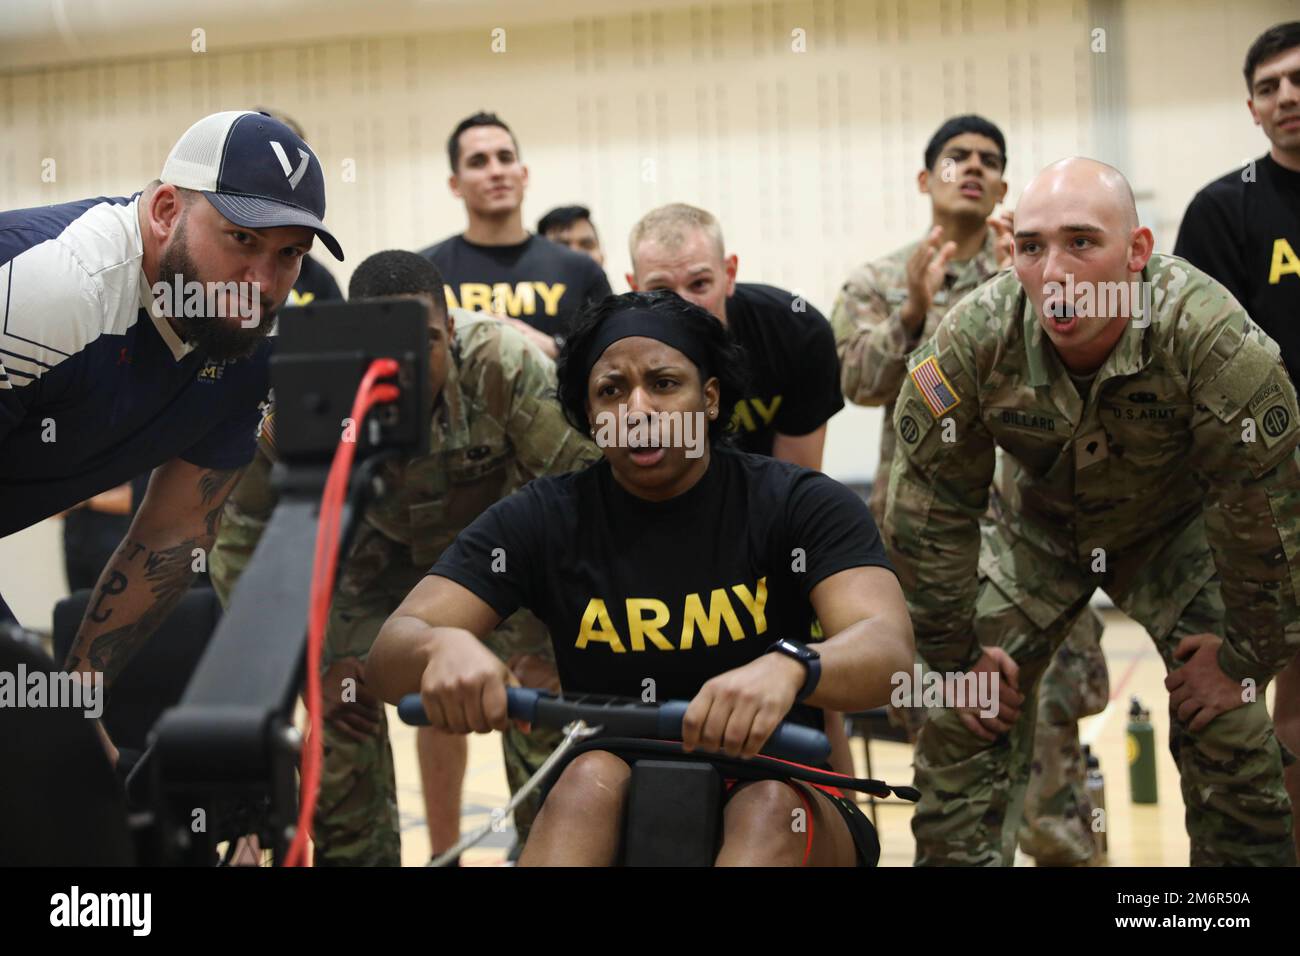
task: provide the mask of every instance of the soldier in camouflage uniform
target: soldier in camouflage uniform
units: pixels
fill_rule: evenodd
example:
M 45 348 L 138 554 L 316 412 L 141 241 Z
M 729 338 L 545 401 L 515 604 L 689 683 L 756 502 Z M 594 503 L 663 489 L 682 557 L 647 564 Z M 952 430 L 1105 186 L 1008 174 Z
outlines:
M 831 320 L 841 364 L 841 384 L 846 398 L 860 405 L 884 406 L 887 425 L 882 431 L 879 463 L 868 504 L 883 529 L 886 493 L 896 437 L 892 424 L 894 405 L 907 372 L 907 357 L 931 337 L 951 306 L 994 274 L 1010 266 L 1011 248 L 1008 224 L 990 215 L 1005 195 L 1005 142 L 1000 129 L 980 116 L 959 116 L 944 122 L 928 143 L 919 183 L 932 202 L 932 226 L 928 236 L 852 272 L 834 305 Z M 1045 675 L 1040 693 L 1040 723 L 1022 841 L 1025 851 L 1043 865 L 1077 865 L 1092 862 L 1096 847 L 1088 825 L 1090 810 L 1078 737 L 1078 719 L 1104 709 L 1108 695 L 1108 676 L 1100 642 L 1103 622 L 1091 608 L 1078 622 Z M 914 742 L 926 715 L 923 707 L 890 707 L 890 720 L 903 725 Z
M 886 520 L 894 562 L 908 597 L 919 650 L 935 669 L 988 672 L 1001 688 L 1001 709 L 992 719 L 959 708 L 933 712 L 918 739 L 915 781 L 923 796 L 913 821 L 918 864 L 1009 864 L 1012 860 L 1035 723 L 1035 690 L 1054 653 L 1099 586 L 1149 631 L 1170 673 L 1171 751 L 1179 767 L 1193 864 L 1289 865 L 1295 861 L 1290 804 L 1281 783 L 1284 758 L 1263 703 L 1263 687 L 1300 647 L 1300 470 L 1296 397 L 1275 345 L 1218 283 L 1180 259 L 1153 255 L 1151 230 L 1139 227 L 1131 191 L 1119 172 L 1091 160 L 1066 160 L 1049 167 L 1027 187 L 1016 212 L 1015 272 L 999 276 L 960 301 L 912 360 L 894 413 L 899 445 L 891 473 Z M 1150 302 L 1141 308 L 1119 298 L 1118 281 L 1142 281 Z M 980 543 L 997 448 L 1004 452 L 991 519 Z
M 313 835 L 318 865 L 400 865 L 400 848 L 394 767 L 382 706 L 361 685 L 364 661 L 380 627 L 460 531 L 490 505 L 536 476 L 561 473 L 590 464 L 599 456 L 594 444 L 568 426 L 554 398 L 554 366 L 507 324 L 454 309 L 446 376 L 435 409 L 429 453 L 416 459 L 388 462 L 381 471 L 384 490 L 366 509 L 340 573 L 327 628 L 322 664 L 326 671 L 324 694 L 327 708 L 339 697 L 341 680 L 352 676 L 362 705 L 325 722 L 325 759 Z M 257 457 L 228 500 L 210 564 L 212 578 L 224 602 L 257 543 L 276 501 L 269 481 L 274 452 L 274 414 L 263 420 Z M 509 667 L 537 660 L 543 673 L 555 670 L 549 638 L 539 620 L 524 611 L 502 623 L 487 644 Z M 513 727 L 502 739 L 508 778 L 513 791 L 528 779 L 559 741 L 559 733 L 539 730 L 527 735 Z M 394 256 L 409 257 L 410 275 L 436 274 L 436 268 L 414 253 L 379 253 L 377 263 L 359 265 L 350 293 L 373 291 L 375 283 L 362 277 L 382 271 Z M 515 811 L 516 826 L 522 841 L 538 809 L 534 799 Z M 410 292 L 403 284 L 379 279 L 382 291 Z M 442 277 L 434 275 L 426 285 L 441 293 Z

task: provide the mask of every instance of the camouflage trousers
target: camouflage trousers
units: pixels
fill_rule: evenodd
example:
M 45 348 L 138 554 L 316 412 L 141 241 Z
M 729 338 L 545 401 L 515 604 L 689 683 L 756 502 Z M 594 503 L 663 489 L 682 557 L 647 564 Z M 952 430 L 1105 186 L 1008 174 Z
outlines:
M 978 739 L 961 724 L 954 710 L 933 711 L 922 729 L 917 745 L 915 785 L 923 794 L 913 819 L 918 865 L 1011 865 L 1031 772 L 1040 682 L 1065 638 L 1088 608 L 1086 597 L 1063 612 L 1049 628 L 1039 628 L 992 582 L 982 577 L 974 626 L 981 645 L 1002 647 L 1020 666 L 1020 688 L 1027 698 L 1021 716 L 1012 730 L 990 743 Z M 1199 733 L 1189 732 L 1171 713 L 1170 750 L 1179 769 L 1193 865 L 1291 865 L 1295 862 L 1290 804 L 1282 783 L 1283 754 L 1261 697 L 1218 717 Z M 1181 638 L 1201 632 L 1223 634 L 1225 612 L 1217 581 L 1212 579 L 1183 610 L 1171 632 L 1151 634 L 1168 671 L 1183 666 L 1172 655 Z
M 324 723 L 324 755 L 318 804 L 313 823 L 314 858 L 317 866 L 400 866 L 400 827 L 394 764 L 385 715 L 381 710 L 379 731 L 363 743 Z M 384 621 L 422 578 L 426 570 L 410 566 L 409 557 L 376 532 L 363 526 L 338 584 L 329 619 L 322 662 L 323 669 L 344 658 L 366 659 Z M 513 726 L 502 737 L 504 762 L 511 792 L 521 787 L 562 740 L 560 732 L 539 730 L 527 735 Z M 553 654 L 546 631 L 539 620 L 525 611 L 508 618 L 484 643 L 504 662 L 519 653 L 535 654 L 553 663 Z M 536 792 L 515 811 L 515 826 L 522 843 L 540 807 L 540 793 Z
M 1078 737 L 1078 719 L 1101 711 L 1107 703 L 1109 692 L 1108 673 L 1100 642 L 1103 625 L 1099 615 L 1090 609 L 1078 618 L 1044 674 L 1039 692 L 1038 718 L 1020 836 L 1020 847 L 1041 865 L 1080 865 L 1092 862 L 1096 852 L 1090 826 L 1090 802 L 1086 792 L 1086 770 Z M 928 711 L 920 706 L 889 707 L 889 720 L 905 729 L 910 740 L 916 743 Z
M 1078 732 L 1079 719 L 1103 711 L 1109 699 L 1109 675 L 1100 642 L 1104 622 L 1091 607 L 1082 614 L 1052 659 L 1038 691 L 1037 721 L 1019 840 L 1021 848 L 1041 866 L 1075 866 L 1091 864 L 1098 855 L 1092 829 L 1092 805 L 1085 786 L 1087 772 Z

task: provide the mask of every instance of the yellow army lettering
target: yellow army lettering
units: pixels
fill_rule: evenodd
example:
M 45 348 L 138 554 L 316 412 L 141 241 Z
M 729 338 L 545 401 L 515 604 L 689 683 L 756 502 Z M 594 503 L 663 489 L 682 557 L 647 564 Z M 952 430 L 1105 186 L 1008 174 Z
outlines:
M 538 281 L 523 281 L 513 285 L 506 283 L 461 283 L 459 292 L 450 285 L 445 286 L 449 307 L 508 315 L 514 317 L 536 314 L 538 296 L 542 301 L 542 311 L 549 316 L 558 316 L 560 302 L 567 288 L 565 283 L 550 284 Z
M 1286 238 L 1279 237 L 1275 240 L 1269 276 L 1268 284 L 1273 285 L 1278 284 L 1285 273 L 1300 277 L 1300 259 L 1292 248 Z
M 685 596 L 679 641 L 676 647 L 663 633 L 672 617 L 668 604 L 657 599 L 643 598 L 625 598 L 629 642 L 634 652 L 647 650 L 647 641 L 657 650 L 690 650 L 698 631 L 706 647 L 718 646 L 721 628 L 724 623 L 732 641 L 743 640 L 746 635 L 726 588 L 717 588 L 710 591 L 708 613 L 699 593 L 693 592 Z M 583 650 L 592 642 L 607 644 L 614 653 L 625 653 L 628 649 L 611 620 L 604 599 L 592 597 L 589 601 L 582 618 L 575 646 Z M 755 633 L 761 635 L 767 631 L 765 608 L 767 597 L 766 577 L 761 577 L 752 592 L 745 584 L 732 585 L 731 590 L 748 612 L 754 623 Z
M 731 430 L 742 430 L 752 432 L 758 430 L 759 426 L 751 412 L 751 407 L 761 420 L 764 426 L 769 425 L 772 421 L 782 401 L 782 395 L 773 396 L 766 404 L 761 398 L 742 399 L 736 403 L 732 419 L 729 426 Z

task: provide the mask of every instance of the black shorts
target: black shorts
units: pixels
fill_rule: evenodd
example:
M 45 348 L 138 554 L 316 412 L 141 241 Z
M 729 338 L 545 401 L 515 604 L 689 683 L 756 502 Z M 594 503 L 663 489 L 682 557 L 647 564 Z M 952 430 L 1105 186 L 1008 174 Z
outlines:
M 874 867 L 878 864 L 880 853 L 879 838 L 874 826 L 852 798 L 836 787 L 787 778 L 782 781 L 798 793 L 808 813 L 807 837 L 803 864 L 807 865 L 815 836 L 811 803 L 812 799 L 808 788 L 816 789 L 828 799 L 840 814 L 849 830 L 857 851 L 857 866 L 862 867 Z M 724 782 L 727 790 L 723 805 L 736 791 L 735 784 L 749 782 L 727 778 Z
M 542 801 L 570 761 L 582 753 L 592 750 L 604 750 L 631 764 L 638 759 L 667 759 L 684 762 L 713 763 L 723 781 L 725 788 L 723 803 L 734 793 L 736 784 L 764 779 L 776 779 L 791 785 L 800 796 L 809 812 L 808 838 L 805 850 L 805 864 L 810 853 L 813 836 L 811 797 L 804 788 L 814 787 L 828 797 L 846 823 L 856 846 L 859 866 L 873 867 L 878 864 L 880 853 L 879 839 L 875 828 L 850 795 L 832 784 L 823 784 L 791 778 L 776 770 L 755 768 L 750 762 L 697 751 L 687 754 L 682 751 L 680 742 L 623 738 L 596 738 L 578 743 L 552 771 L 542 786 Z M 841 777 L 825 768 L 804 765 L 782 760 L 777 762 L 810 771 Z

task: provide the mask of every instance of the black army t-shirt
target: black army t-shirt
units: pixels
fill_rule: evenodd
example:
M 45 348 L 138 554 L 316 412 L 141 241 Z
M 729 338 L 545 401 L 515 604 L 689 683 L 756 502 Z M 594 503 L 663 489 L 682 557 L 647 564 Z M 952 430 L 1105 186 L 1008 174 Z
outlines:
M 1300 172 L 1288 170 L 1266 155 L 1253 163 L 1253 182 L 1250 167 L 1238 169 L 1205 187 L 1194 197 L 1185 214 L 1174 251 L 1227 287 L 1248 313 L 1281 347 L 1282 356 L 1292 380 L 1300 386 Z
M 444 277 L 449 307 L 502 314 L 522 320 L 548 335 L 564 334 L 570 327 L 574 318 L 589 302 L 598 301 L 612 293 L 604 271 L 591 258 L 533 234 L 521 244 L 506 246 L 485 246 L 471 243 L 458 234 L 420 252 L 435 264 Z
M 504 616 L 527 606 L 546 624 L 553 642 L 561 684 L 566 693 L 607 694 L 639 698 L 652 686 L 655 700 L 691 699 L 709 678 L 757 659 L 780 636 L 805 640 L 815 613 L 808 597 L 814 586 L 832 574 L 857 566 L 890 567 L 876 527 L 864 503 L 844 486 L 817 472 L 768 458 L 714 447 L 707 473 L 688 491 L 665 502 L 647 502 L 618 486 L 606 461 L 569 475 L 540 478 L 492 506 L 459 535 L 430 572 L 462 584 Z M 791 717 L 821 727 L 821 711 L 797 705 Z
M 775 434 L 796 436 L 813 432 L 844 407 L 833 331 L 824 316 L 807 302 L 782 289 L 762 284 L 739 283 L 726 304 L 727 324 L 748 354 L 751 372 L 749 392 L 737 405 L 732 421 L 740 449 L 757 454 L 772 455 Z

